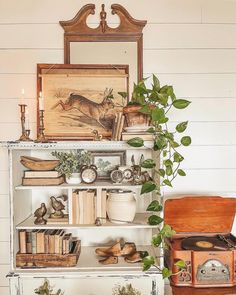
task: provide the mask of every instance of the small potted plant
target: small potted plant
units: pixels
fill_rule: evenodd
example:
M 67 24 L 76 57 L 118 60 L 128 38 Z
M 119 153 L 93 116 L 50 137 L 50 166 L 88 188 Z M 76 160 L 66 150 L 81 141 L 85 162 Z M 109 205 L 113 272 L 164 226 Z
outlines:
M 153 74 L 153 81 L 152 88 L 149 89 L 146 87 L 145 80 L 141 80 L 138 84 L 134 84 L 131 100 L 123 109 L 128 127 L 132 127 L 135 126 L 140 128 L 141 126 L 146 127 L 150 124 L 150 118 L 147 114 L 147 108 L 151 109 L 155 107 L 155 98 L 161 97 L 165 94 L 167 89 L 164 87 L 161 88 L 158 79 Z
M 52 152 L 52 155 L 56 157 L 59 161 L 59 165 L 55 168 L 58 172 L 65 175 L 66 181 L 69 184 L 77 184 L 81 183 L 81 177 L 80 173 L 81 171 L 81 167 L 85 165 L 89 165 L 91 162 L 91 153 L 87 151 L 83 150 L 79 150 L 78 152 L 60 152 L 56 151 Z

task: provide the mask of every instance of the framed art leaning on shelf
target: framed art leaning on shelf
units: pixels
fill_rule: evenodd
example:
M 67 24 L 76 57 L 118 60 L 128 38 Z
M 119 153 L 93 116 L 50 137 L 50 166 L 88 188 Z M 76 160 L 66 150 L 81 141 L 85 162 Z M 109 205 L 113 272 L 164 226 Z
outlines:
M 89 65 L 51 64 L 38 64 L 38 76 L 37 74 L 38 96 L 43 97 L 45 136 L 48 139 L 58 140 L 81 139 L 92 139 L 94 130 L 105 138 L 110 138 L 111 136 L 114 117 L 117 112 L 121 111 L 127 102 L 119 93 L 122 92 L 128 92 L 128 73 L 129 69 L 128 65 Z

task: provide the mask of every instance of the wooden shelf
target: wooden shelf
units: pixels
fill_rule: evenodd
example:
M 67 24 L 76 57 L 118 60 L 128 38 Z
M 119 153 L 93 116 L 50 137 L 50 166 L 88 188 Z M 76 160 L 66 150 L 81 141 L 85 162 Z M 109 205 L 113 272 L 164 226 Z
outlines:
M 20 185 L 15 187 L 15 190 L 23 190 L 42 189 L 53 189 L 57 188 L 64 189 L 95 189 L 99 188 L 114 189 L 130 189 L 135 188 L 133 189 L 140 188 L 141 188 L 141 185 L 136 185 L 128 184 L 120 183 L 122 184 L 113 183 L 110 181 L 97 181 L 96 183 L 90 184 L 83 183 L 76 185 L 72 185 L 64 183 L 60 185 L 56 186 L 26 186 Z
M 143 272 L 142 267 L 142 263 L 136 263 L 132 264 L 125 262 L 123 257 L 118 257 L 118 263 L 113 265 L 103 265 L 99 263 L 99 257 L 96 255 L 95 250 L 98 247 L 82 247 L 80 256 L 77 265 L 74 267 L 47 268 L 31 268 L 33 269 L 25 268 L 16 268 L 14 271 L 21 273 L 32 273 L 34 274 L 39 273 L 62 272 L 66 273 L 71 272 L 78 272 L 81 277 L 84 274 L 102 274 L 107 277 L 107 273 L 111 273 L 112 276 L 119 275 L 119 276 L 123 274 L 126 275 L 130 274 L 143 276 L 144 275 L 151 275 L 160 273 L 155 268 L 151 268 L 149 272 Z M 140 246 L 136 246 L 138 251 L 148 251 L 149 255 L 156 256 L 159 254 L 156 251 L 152 246 L 148 245 L 144 245 Z
M 46 150 L 75 149 L 98 150 L 109 150 L 107 151 L 116 150 L 128 150 L 141 149 L 139 150 L 146 149 L 152 147 L 153 143 L 152 141 L 144 141 L 144 147 L 138 148 L 132 147 L 124 141 L 115 141 L 103 140 L 101 141 L 70 141 L 50 142 L 46 143 L 26 142 L 20 142 L 16 141 L 6 142 L 0 142 L 1 147 L 5 147 L 11 150 Z
M 143 229 L 151 229 L 156 228 L 156 226 L 147 224 L 147 218 L 151 215 L 147 213 L 137 213 L 133 222 L 131 223 L 118 224 L 112 223 L 111 223 L 108 219 L 106 223 L 101 226 L 91 225 L 85 225 L 63 224 L 53 224 L 39 225 L 35 225 L 34 222 L 35 219 L 32 214 L 29 218 L 28 218 L 16 226 L 16 229 L 27 229 L 31 230 L 36 229 L 52 229 L 50 228 L 57 229 L 71 229 L 75 228 L 105 229 L 115 229 L 115 228 L 138 229 L 142 228 Z

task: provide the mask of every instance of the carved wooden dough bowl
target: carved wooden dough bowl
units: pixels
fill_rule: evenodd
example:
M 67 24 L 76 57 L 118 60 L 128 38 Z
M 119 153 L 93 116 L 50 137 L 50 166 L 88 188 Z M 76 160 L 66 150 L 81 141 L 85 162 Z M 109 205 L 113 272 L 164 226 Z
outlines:
M 59 160 L 43 160 L 38 158 L 26 156 L 21 156 L 21 160 L 20 161 L 22 165 L 31 170 L 36 171 L 46 171 L 55 169 L 58 165 L 59 164 Z

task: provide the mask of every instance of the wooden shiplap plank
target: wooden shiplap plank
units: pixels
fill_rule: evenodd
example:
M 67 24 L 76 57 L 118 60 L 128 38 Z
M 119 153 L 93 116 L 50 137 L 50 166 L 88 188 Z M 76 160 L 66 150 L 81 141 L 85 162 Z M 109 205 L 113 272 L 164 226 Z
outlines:
M 73 0 L 66 2 L 62 0 L 43 0 L 37 3 L 30 0 L 21 0 L 20 5 L 17 5 L 17 9 L 15 9 L 17 2 L 13 1 L 1 1 L 0 6 L 0 17 L 1 23 L 57 23 L 61 20 L 67 20 L 73 18 L 82 6 L 89 3 L 88 1 L 84 0 L 79 1 Z M 201 2 L 197 0 L 188 1 L 190 0 L 149 0 L 149 2 L 133 0 L 118 0 L 119 4 L 123 5 L 134 18 L 139 19 L 146 19 L 150 22 L 155 22 L 162 23 L 160 22 L 183 23 L 201 23 Z M 95 3 L 97 8 L 96 13 L 99 14 L 102 2 L 106 5 L 107 14 L 109 20 L 114 21 L 114 18 L 110 17 L 110 5 L 115 2 L 111 0 L 91 0 L 90 3 Z M 92 22 L 97 21 L 98 17 L 90 17 L 89 21 Z
M 229 36 L 235 36 L 236 32 L 236 27 L 233 25 L 201 24 L 155 24 L 151 23 L 146 25 L 144 32 L 144 49 L 157 49 L 168 48 L 175 49 L 188 48 L 192 49 L 201 48 L 236 48 L 236 39 Z M 0 49 L 17 49 L 21 48 L 34 49 L 44 48 L 57 49 L 63 49 L 63 31 L 60 25 L 51 23 L 41 24 L 38 23 L 29 25 L 30 24 L 18 24 L 0 25 L 0 30 L 1 40 Z
M 10 218 L 10 210 L 9 197 L 8 195 L 4 195 L 0 194 L 0 218 Z M 1 194 L 1 189 L 0 192 Z
M 8 161 L 8 153 L 7 149 L 3 148 L 0 148 L 0 171 L 8 171 L 8 166 L 9 168 Z
M 0 287 L 0 294 L 3 295 L 9 295 L 10 293 L 9 287 Z
M 181 147 L 177 150 L 184 156 L 184 160 L 181 164 L 182 169 L 212 169 L 210 170 L 217 169 L 236 169 L 236 146 L 197 146 L 191 145 L 187 147 Z
M 1 269 L 0 274 L 0 286 L 3 287 L 8 287 L 9 285 L 9 280 L 10 279 L 6 278 L 7 273 L 8 274 L 10 270 L 10 265 L 1 265 L 0 268 Z M 8 288 L 3 288 L 4 293 L 5 292 L 7 291 L 6 289 Z M 1 290 L 2 288 L 1 289 L 0 287 L 0 292 L 3 290 Z M 0 293 L 0 294 L 2 295 L 2 293 Z
M 219 170 L 204 170 L 198 169 L 200 170 L 186 170 L 187 175 L 184 177 L 179 177 L 174 180 L 173 184 L 173 188 L 165 188 L 164 190 L 165 194 L 184 194 L 182 193 L 191 194 L 199 194 L 203 192 L 208 193 L 214 193 L 218 194 L 223 191 L 228 192 L 236 192 L 236 186 L 235 177 L 236 169 L 232 170 L 227 170 L 223 169 Z
M 2 219 L 1 217 L 0 221 L 1 225 L 0 232 L 0 242 L 9 242 L 10 240 L 10 219 Z M 0 285 L 1 287 L 1 283 Z
M 236 138 L 234 135 L 236 128 L 236 122 L 189 122 L 189 125 L 187 131 L 186 129 L 186 134 L 191 136 L 192 138 L 192 144 L 195 145 L 203 145 L 207 146 L 212 145 L 235 145 L 236 143 Z M 178 138 L 179 137 L 183 136 L 181 134 L 177 134 Z
M 211 49 L 207 50 L 196 49 L 192 50 L 183 49 L 181 50 L 164 50 L 144 50 L 144 73 L 157 73 L 162 74 L 166 73 L 170 74 L 179 73 L 177 74 L 183 73 L 187 74 L 200 73 L 204 74 L 211 73 L 220 74 L 231 73 L 236 74 L 236 49 L 232 50 L 226 50 L 222 49 L 216 50 Z M 0 51 L 0 61 L 2 65 L 0 71 L 0 73 L 36 73 L 36 63 L 63 63 L 63 50 L 50 50 L 46 49 L 30 50 L 25 50 L 16 50 Z M 12 63 L 7 62 L 7 60 L 12 60 Z
M 37 63 L 47 63 L 51 64 L 58 63 L 63 63 L 63 49 L 57 50 L 40 49 L 34 50 L 26 50 L 23 49 L 19 50 L 6 50 L 8 51 L 2 50 L 0 52 L 0 62 L 1 66 L 0 73 L 36 73 L 37 69 Z M 8 61 L 11 60 L 11 63 Z
M 220 74 L 229 73 L 236 73 L 236 49 L 230 50 L 219 49 L 215 50 L 211 49 L 207 50 L 202 50 L 196 49 L 190 50 L 186 49 L 178 50 L 164 50 L 148 50 L 144 51 L 144 72 L 150 73 L 154 72 L 163 73 L 185 73 L 189 74 L 194 73 L 222 73 Z
M 183 48 L 188 49 L 204 48 L 208 49 L 213 48 L 213 49 L 228 48 L 236 48 L 236 39 L 232 37 L 236 35 L 236 25 L 201 24 L 150 24 L 145 28 L 144 35 L 144 49 L 160 49 L 162 48 L 179 49 Z
M 18 140 L 21 134 L 21 128 L 20 124 L 16 123 L 0 123 L 0 141 L 7 141 Z M 30 128 L 31 132 L 30 136 L 32 139 L 36 139 L 36 123 L 31 123 L 30 121 Z M 7 194 L 5 186 L 4 189 L 4 190 Z M 4 173 L 0 171 L 0 176 L 1 178 L 1 173 Z M 10 133 L 9 131 L 10 129 Z
M 20 108 L 18 104 L 19 104 L 20 99 L 14 98 L 16 99 L 0 99 L 0 123 L 20 123 Z M 36 98 L 34 99 L 24 99 L 24 103 L 27 105 L 29 113 L 29 122 L 35 122 L 36 120 L 37 115 L 36 104 Z
M 8 195 L 9 191 L 9 186 L 8 188 L 9 182 L 9 175 L 8 171 L 0 171 L 1 187 L 0 194 L 3 195 Z M 10 134 L 9 130 L 10 129 L 6 130 L 6 134 L 8 132 Z M 2 126 L 0 124 L 0 131 Z M 1 139 L 1 135 L 0 138 L 0 140 L 3 140 L 5 139 Z
M 236 2 L 233 0 L 223 0 L 219 1 L 211 0 L 202 1 L 202 21 L 205 23 L 216 23 L 220 24 L 231 23 L 236 23 Z
M 3 264 L 9 264 L 10 262 L 10 243 L 8 242 L 0 242 L 0 260 L 1 264 L 0 265 Z M 1 265 L 0 267 L 1 269 Z

